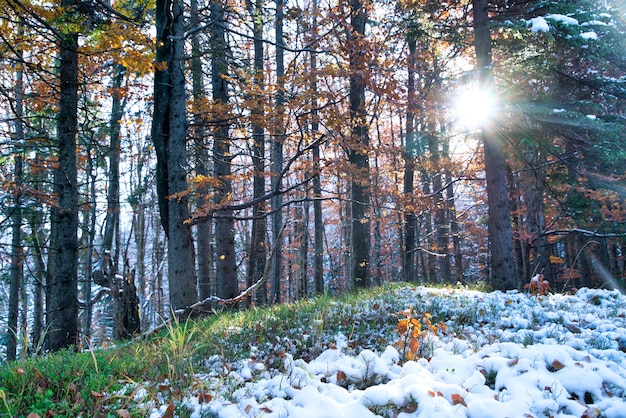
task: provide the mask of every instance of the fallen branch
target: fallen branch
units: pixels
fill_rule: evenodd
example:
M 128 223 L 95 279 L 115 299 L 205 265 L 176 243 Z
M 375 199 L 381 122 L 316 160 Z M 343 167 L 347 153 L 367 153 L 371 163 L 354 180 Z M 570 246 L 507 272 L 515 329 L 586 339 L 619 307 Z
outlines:
M 257 282 L 253 284 L 237 296 L 225 299 L 215 296 L 211 296 L 201 301 L 179 310 L 174 311 L 171 318 L 159 325 L 139 335 L 139 338 L 145 338 L 154 334 L 170 326 L 172 322 L 186 319 L 197 316 L 202 316 L 212 312 L 215 310 L 216 305 L 227 306 L 234 306 L 240 303 L 249 297 L 264 283 L 271 268 L 271 263 L 267 262 L 263 273 Z M 275 242 L 268 260 L 270 260 L 275 256 L 278 245 Z M 280 237 L 285 229 L 285 225 L 283 225 L 278 235 Z

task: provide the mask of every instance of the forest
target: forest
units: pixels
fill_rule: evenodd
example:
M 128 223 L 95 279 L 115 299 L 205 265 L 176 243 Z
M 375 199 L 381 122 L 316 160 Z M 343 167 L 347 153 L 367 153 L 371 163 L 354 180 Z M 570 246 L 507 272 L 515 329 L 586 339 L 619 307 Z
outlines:
M 143 333 L 171 316 L 284 303 L 319 294 L 337 295 L 390 282 L 477 284 L 496 290 L 549 289 L 567 293 L 583 287 L 624 289 L 626 272 L 626 7 L 623 0 L 449 0 L 272 0 L 0 0 L 0 346 L 0 361 L 71 347 L 86 347 Z

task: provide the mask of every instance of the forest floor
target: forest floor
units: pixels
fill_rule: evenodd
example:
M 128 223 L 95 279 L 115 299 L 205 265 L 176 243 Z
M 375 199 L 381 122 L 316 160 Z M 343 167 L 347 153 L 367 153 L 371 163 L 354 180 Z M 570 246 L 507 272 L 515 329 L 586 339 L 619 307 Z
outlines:
M 616 291 L 581 289 L 574 295 L 554 294 L 538 296 L 517 292 L 483 292 L 462 287 L 438 288 L 396 284 L 340 298 L 322 297 L 296 303 L 212 316 L 202 321 L 173 324 L 166 333 L 151 339 L 78 355 L 62 354 L 43 360 L 22 361 L 0 370 L 0 415 L 44 415 L 182 417 L 483 417 L 626 417 L 626 297 Z M 51 373 L 66 375 L 55 380 Z

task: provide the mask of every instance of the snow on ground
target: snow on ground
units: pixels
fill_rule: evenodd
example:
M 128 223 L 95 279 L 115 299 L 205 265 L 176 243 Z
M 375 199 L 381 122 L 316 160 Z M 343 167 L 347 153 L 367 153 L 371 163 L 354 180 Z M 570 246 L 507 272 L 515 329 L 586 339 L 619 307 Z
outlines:
M 392 344 L 393 336 L 389 336 L 388 344 L 354 347 L 351 343 L 357 336 L 340 334 L 329 336 L 324 350 L 308 361 L 284 353 L 280 367 L 272 369 L 259 360 L 264 354 L 258 347 L 250 346 L 250 358 L 227 364 L 218 355 L 206 360 L 207 372 L 195 377 L 209 389 L 210 395 L 188 395 L 183 401 L 193 417 L 295 417 L 299 418 L 350 417 L 470 417 L 474 418 L 535 417 L 626 417 L 626 298 L 617 291 L 581 289 L 574 295 L 533 296 L 523 293 L 482 292 L 459 289 L 407 288 L 398 289 L 387 299 L 368 304 L 381 315 L 401 306 L 427 310 L 447 319 L 448 332 L 426 338 L 428 356 L 407 362 Z M 166 410 L 165 406 L 152 410 L 151 417 L 162 417 Z M 364 320 L 374 312 L 363 312 Z M 382 338 L 378 334 L 371 342 Z

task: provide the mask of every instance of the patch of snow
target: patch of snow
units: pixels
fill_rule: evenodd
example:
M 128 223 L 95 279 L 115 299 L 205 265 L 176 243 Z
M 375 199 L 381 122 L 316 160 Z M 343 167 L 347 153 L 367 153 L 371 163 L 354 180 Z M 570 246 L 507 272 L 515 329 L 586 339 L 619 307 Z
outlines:
M 581 26 L 609 26 L 609 24 L 603 21 L 597 20 L 590 20 L 592 21 L 588 21 L 581 24 Z
M 549 32 L 550 28 L 547 21 L 542 17 L 536 17 L 534 18 L 533 18 L 528 21 L 530 28 L 531 31 L 536 33 L 537 32 Z
M 594 40 L 598 39 L 598 36 L 596 32 L 592 31 L 588 31 L 580 34 L 581 37 L 586 40 Z
M 576 19 L 562 14 L 550 14 L 545 16 L 545 18 L 551 20 L 562 23 L 566 25 L 578 25 L 579 23 L 580 22 Z
M 590 114 L 585 116 L 587 117 L 587 118 L 592 120 L 596 120 L 597 118 L 597 116 L 595 115 Z
M 223 418 L 264 417 L 268 418 L 407 417 L 493 418 L 535 416 L 579 417 L 583 416 L 626 417 L 626 297 L 615 291 L 581 289 L 574 295 L 556 294 L 536 297 L 520 292 L 482 292 L 459 289 L 436 289 L 408 286 L 393 292 L 393 304 L 377 303 L 378 310 L 358 309 L 359 321 L 365 322 L 370 315 L 388 309 L 391 333 L 377 335 L 377 339 L 384 338 L 389 344 L 354 347 L 355 335 L 329 334 L 326 348 L 306 361 L 283 352 L 281 365 L 271 368 L 262 359 L 272 356 L 264 347 L 251 347 L 251 359 L 219 361 L 216 355 L 204 363 L 209 369 L 194 377 L 202 386 L 212 391 L 210 400 L 203 401 L 190 390 L 181 403 L 193 418 L 210 415 Z M 397 317 L 391 315 L 410 306 L 417 310 L 446 316 L 449 330 L 430 339 L 432 357 L 403 362 L 401 353 L 392 345 Z M 153 405 L 151 416 L 161 417 L 167 408 Z

